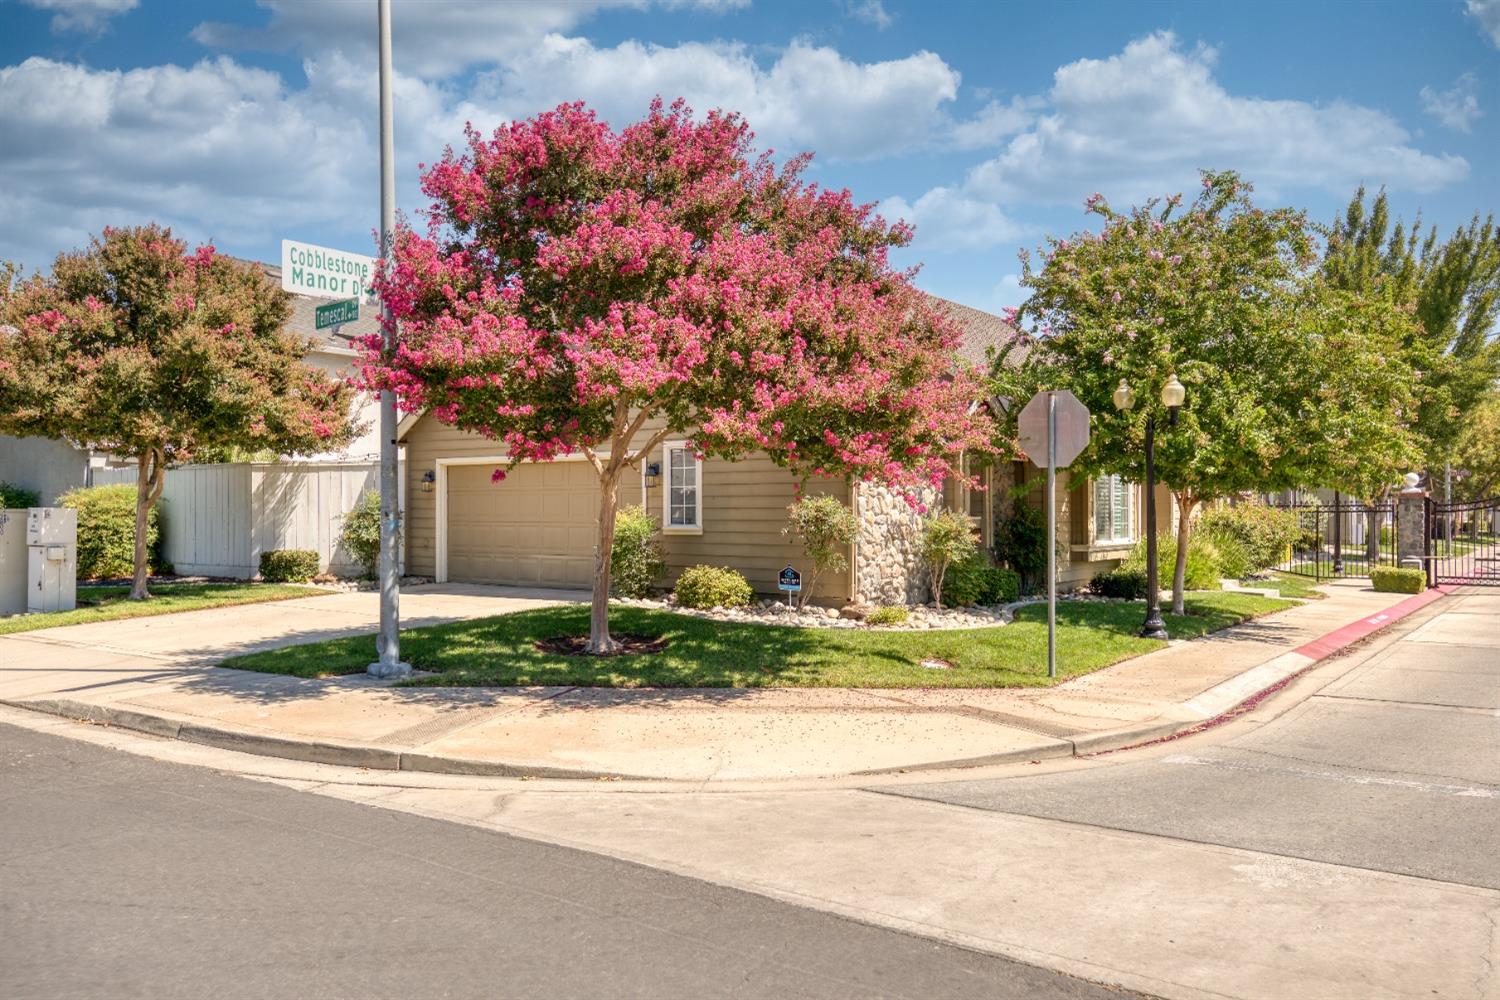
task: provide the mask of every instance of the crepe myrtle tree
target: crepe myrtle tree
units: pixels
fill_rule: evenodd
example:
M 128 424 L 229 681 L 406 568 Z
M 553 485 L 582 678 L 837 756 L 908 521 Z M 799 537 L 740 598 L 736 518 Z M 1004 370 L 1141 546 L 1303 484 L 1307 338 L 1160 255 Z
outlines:
M 350 419 L 352 390 L 304 361 L 312 341 L 284 328 L 290 312 L 289 296 L 269 280 L 261 268 L 219 254 L 209 245 L 190 250 L 165 227 L 106 228 L 85 250 L 59 255 L 48 275 L 36 275 L 12 285 L 0 299 L 0 433 L 53 437 L 136 460 L 138 471 L 132 599 L 148 599 L 147 527 L 150 510 L 161 495 L 167 466 L 228 449 L 306 454 L 348 443 L 356 431 Z
M 612 653 L 607 614 L 614 515 L 622 476 L 669 437 L 686 437 L 699 455 L 733 459 L 756 450 L 797 474 L 878 481 L 904 491 L 913 504 L 920 490 L 956 473 L 959 451 L 994 447 L 987 415 L 969 412 L 982 387 L 955 363 L 956 329 L 887 260 L 888 249 L 909 243 L 910 227 L 887 224 L 846 192 L 825 190 L 801 180 L 806 155 L 777 168 L 768 156 L 752 157 L 750 132 L 739 115 L 715 111 L 697 119 L 681 100 L 665 108 L 658 99 L 643 120 L 614 131 L 581 104 L 568 104 L 484 136 L 470 127 L 467 147 L 423 171 L 422 188 L 433 201 L 426 235 L 403 226 L 375 281 L 400 329 L 393 352 L 373 336 L 366 341 L 365 385 L 395 390 L 407 408 L 504 443 L 508 466 L 582 454 L 599 476 L 600 496 L 588 651 Z
M 1317 287 L 1305 281 L 1315 261 L 1312 233 L 1303 213 L 1289 209 L 1264 210 L 1252 204 L 1249 185 L 1233 172 L 1203 172 L 1201 190 L 1190 204 L 1175 194 L 1118 214 L 1096 193 L 1085 206 L 1102 220 L 1101 230 L 1050 240 L 1038 267 L 1023 253 L 1023 285 L 1032 291 L 1018 314 L 1039 336 L 1021 374 L 997 372 L 996 391 L 1015 394 L 1032 385 L 1071 389 L 1094 413 L 1091 444 L 1076 465 L 1084 475 L 1119 473 L 1137 482 L 1144 480 L 1144 430 L 1148 414 L 1156 416 L 1156 474 L 1172 491 L 1179 507 L 1172 610 L 1182 614 L 1191 513 L 1205 501 L 1315 482 L 1328 418 L 1338 407 L 1316 405 L 1339 352 L 1308 343 L 1305 326 L 1322 306 Z M 1162 385 L 1174 374 L 1186 388 L 1186 399 L 1172 428 L 1160 397 Z M 1141 403 L 1125 413 L 1117 412 L 1110 398 L 1122 379 Z

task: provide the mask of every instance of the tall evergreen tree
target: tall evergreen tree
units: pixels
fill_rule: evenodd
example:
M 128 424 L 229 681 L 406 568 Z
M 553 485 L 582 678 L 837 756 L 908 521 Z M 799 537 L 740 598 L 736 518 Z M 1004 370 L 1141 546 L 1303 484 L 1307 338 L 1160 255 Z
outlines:
M 1383 294 L 1409 304 L 1418 323 L 1407 347 L 1411 363 L 1422 373 L 1420 401 L 1413 424 L 1430 470 L 1453 461 L 1471 414 L 1495 392 L 1500 373 L 1500 343 L 1495 326 L 1500 316 L 1500 231 L 1491 215 L 1481 223 L 1478 215 L 1443 242 L 1434 226 L 1423 235 L 1420 215 L 1408 233 L 1399 221 L 1392 227 L 1387 195 L 1382 189 L 1366 209 L 1366 191 L 1362 186 L 1351 200 L 1342 218 L 1324 230 L 1328 242 L 1324 264 L 1325 277 L 1335 286 L 1366 295 Z

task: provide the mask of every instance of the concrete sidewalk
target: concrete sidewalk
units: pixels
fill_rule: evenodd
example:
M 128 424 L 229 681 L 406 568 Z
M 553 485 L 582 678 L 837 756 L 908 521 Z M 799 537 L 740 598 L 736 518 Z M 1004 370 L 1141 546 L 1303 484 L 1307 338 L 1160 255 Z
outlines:
M 1021 761 L 1099 752 L 1157 738 L 1202 724 L 1327 655 L 1316 641 L 1334 632 L 1350 640 L 1396 620 L 1406 599 L 1342 581 L 1328 586 L 1329 598 L 1165 649 L 1046 689 L 904 690 L 784 689 L 738 690 L 474 689 L 398 689 L 361 675 L 317 681 L 214 668 L 223 657 L 245 651 L 373 630 L 377 608 L 374 594 L 354 593 L 0 636 L 0 702 L 233 750 L 323 763 L 445 773 L 705 781 L 813 778 Z M 413 588 L 403 593 L 404 625 L 489 615 L 580 597 L 572 592 L 446 585 Z

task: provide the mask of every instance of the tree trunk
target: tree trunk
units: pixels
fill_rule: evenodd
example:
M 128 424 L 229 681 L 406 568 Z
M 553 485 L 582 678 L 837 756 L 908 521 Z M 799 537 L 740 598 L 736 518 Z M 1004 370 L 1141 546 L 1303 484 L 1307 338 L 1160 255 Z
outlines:
M 611 466 L 601 477 L 601 499 L 595 557 L 588 652 L 597 655 L 615 653 L 619 645 L 610 637 L 608 621 L 608 604 L 611 579 L 611 555 L 614 535 L 620 470 Z
M 150 598 L 148 587 L 149 561 L 149 517 L 151 509 L 160 495 L 164 481 L 163 458 L 156 449 L 149 449 L 138 456 L 137 497 L 134 542 L 133 578 L 130 600 L 146 600 Z
M 1179 510 L 1175 566 L 1173 580 L 1172 610 L 1174 614 L 1181 615 L 1185 613 L 1185 577 L 1187 564 L 1189 540 L 1191 528 L 1190 515 L 1197 501 L 1185 492 L 1176 494 Z
M 1366 512 L 1366 538 L 1365 542 L 1366 560 L 1366 574 L 1374 567 L 1379 564 L 1380 555 L 1381 529 L 1379 512 L 1375 508 L 1375 502 L 1371 502 L 1370 507 Z

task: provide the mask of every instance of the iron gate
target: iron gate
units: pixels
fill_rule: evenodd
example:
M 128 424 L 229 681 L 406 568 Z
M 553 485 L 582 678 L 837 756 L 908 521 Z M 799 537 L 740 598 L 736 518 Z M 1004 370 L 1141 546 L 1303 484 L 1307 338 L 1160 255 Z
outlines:
M 1485 500 L 1445 503 L 1428 500 L 1426 510 L 1426 539 L 1425 546 L 1429 585 L 1448 584 L 1477 584 L 1500 585 L 1500 497 Z
M 1398 521 L 1394 502 L 1369 504 L 1341 500 L 1335 503 L 1314 502 L 1277 505 L 1296 514 L 1299 531 L 1287 557 L 1278 568 L 1286 572 L 1320 581 L 1351 576 L 1368 576 L 1374 566 L 1399 566 Z

